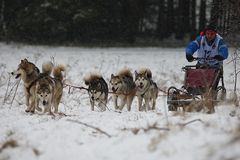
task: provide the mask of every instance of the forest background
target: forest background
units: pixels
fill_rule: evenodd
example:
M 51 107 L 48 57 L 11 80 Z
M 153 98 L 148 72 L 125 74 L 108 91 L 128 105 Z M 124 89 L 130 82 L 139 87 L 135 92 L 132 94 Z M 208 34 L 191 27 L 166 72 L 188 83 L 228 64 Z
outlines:
M 176 47 L 185 46 L 188 41 L 194 39 L 207 25 L 211 24 L 216 25 L 219 33 L 229 45 L 238 46 L 240 35 L 240 1 L 236 0 L 44 0 L 40 1 L 26 0 L 0 0 L 0 41 L 9 42 L 18 42 L 32 44 L 65 45 L 92 46 L 149 46 Z

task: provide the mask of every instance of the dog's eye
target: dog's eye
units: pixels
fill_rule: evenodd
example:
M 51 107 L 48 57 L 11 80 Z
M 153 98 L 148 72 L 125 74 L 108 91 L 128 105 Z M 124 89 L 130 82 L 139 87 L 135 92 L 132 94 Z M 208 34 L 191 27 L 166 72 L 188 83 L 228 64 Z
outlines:
M 42 93 L 40 96 L 43 97 Z
M 117 82 L 117 83 L 114 84 L 117 85 L 121 82 Z

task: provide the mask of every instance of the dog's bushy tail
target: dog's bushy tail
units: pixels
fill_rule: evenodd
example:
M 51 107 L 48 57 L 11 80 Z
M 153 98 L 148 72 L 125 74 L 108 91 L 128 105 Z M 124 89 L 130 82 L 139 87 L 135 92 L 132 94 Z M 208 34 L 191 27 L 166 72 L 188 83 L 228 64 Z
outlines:
M 88 85 L 92 82 L 102 78 L 102 76 L 100 74 L 96 73 L 91 73 L 89 74 L 84 77 L 84 81 L 86 85 Z
M 63 79 L 63 75 L 62 71 L 65 71 L 65 66 L 60 64 L 61 65 L 57 65 L 55 68 L 54 66 L 53 73 L 54 78 L 58 79 L 62 81 Z
M 46 74 L 50 76 L 52 72 L 53 68 L 53 63 L 51 62 L 46 62 L 42 64 L 42 73 Z
M 129 77 L 129 78 L 133 79 L 133 76 L 130 70 L 131 69 L 125 68 L 121 70 L 120 70 L 117 75 L 117 76 L 124 77 Z

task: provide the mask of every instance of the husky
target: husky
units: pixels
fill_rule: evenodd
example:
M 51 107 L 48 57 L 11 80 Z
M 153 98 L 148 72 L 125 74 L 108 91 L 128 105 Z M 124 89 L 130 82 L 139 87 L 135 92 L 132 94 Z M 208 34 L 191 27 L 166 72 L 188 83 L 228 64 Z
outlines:
M 33 107 L 35 102 L 33 96 L 34 98 L 35 92 L 35 87 L 32 87 L 32 85 L 38 78 L 40 74 L 40 70 L 31 62 L 30 62 L 26 59 L 22 60 L 18 66 L 17 70 L 12 72 L 11 74 L 16 76 L 15 79 L 21 78 L 21 79 L 24 83 L 24 91 L 26 100 L 25 101 L 27 107 L 28 108 L 24 111 L 29 112 L 29 111 L 34 112 L 34 107 Z M 43 64 L 43 68 L 46 70 L 49 70 L 44 66 Z M 41 111 L 41 108 L 37 108 L 39 107 L 35 108 L 40 111 Z
M 133 80 L 133 76 L 129 69 L 122 69 L 117 75 L 111 74 L 111 78 L 110 81 L 111 87 L 113 94 L 113 98 L 115 109 L 118 110 L 116 109 L 122 110 L 126 103 L 127 103 L 127 107 L 128 111 L 131 111 L 131 107 L 136 91 L 135 84 Z M 118 107 L 118 99 L 122 100 L 121 101 L 120 105 Z
M 90 100 L 91 106 L 91 110 L 94 111 L 94 106 L 96 101 L 98 103 L 98 107 L 99 107 L 101 111 L 105 111 L 106 109 L 107 102 L 108 98 L 108 86 L 106 82 L 101 75 L 95 74 L 90 74 L 90 75 L 84 78 L 85 83 L 88 87 L 88 92 Z
M 145 110 L 155 110 L 156 102 L 156 100 L 158 96 L 158 89 L 157 85 L 152 79 L 152 74 L 150 70 L 148 69 L 142 68 L 144 69 L 140 69 L 137 73 L 137 71 L 135 71 L 135 81 L 136 87 L 137 89 L 136 94 L 138 98 L 138 103 L 139 111 Z M 143 106 L 142 104 L 144 99 L 145 103 Z M 152 103 L 152 107 L 150 107 L 150 102 Z
M 44 78 L 45 77 L 50 77 L 51 71 L 52 73 L 53 66 L 50 62 L 46 63 L 43 63 L 42 68 L 42 73 L 40 73 L 40 71 L 36 66 L 36 65 L 26 59 L 22 60 L 18 66 L 18 69 L 15 71 L 11 73 L 11 74 L 16 76 L 15 79 L 21 78 L 21 79 L 24 83 L 24 91 L 26 99 L 26 103 L 25 101 L 27 107 L 25 111 L 34 113 L 36 108 L 38 111 L 42 111 L 42 110 L 39 106 L 39 101 L 37 97 L 37 82 Z M 61 78 L 61 76 L 59 72 L 61 72 L 61 67 L 57 67 L 54 72 L 55 72 L 56 78 Z
M 63 76 L 62 72 L 65 71 L 65 67 L 63 65 L 59 65 L 53 68 L 53 75 L 54 77 L 49 76 L 49 73 L 43 69 L 45 75 L 40 75 L 39 79 L 36 82 L 36 97 L 35 106 L 39 106 L 39 102 L 43 107 L 44 105 L 44 113 L 49 112 L 47 113 L 51 113 L 51 107 L 55 108 L 54 109 L 54 113 L 58 113 L 58 108 L 63 92 Z

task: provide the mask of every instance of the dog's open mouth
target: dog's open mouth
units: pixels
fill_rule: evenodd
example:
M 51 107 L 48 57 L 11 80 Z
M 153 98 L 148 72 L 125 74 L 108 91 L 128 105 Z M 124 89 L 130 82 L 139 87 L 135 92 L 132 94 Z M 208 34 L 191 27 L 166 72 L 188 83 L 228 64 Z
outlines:
M 141 89 L 145 86 L 143 84 L 142 84 L 137 87 Z
M 17 74 L 15 78 L 18 79 L 21 75 L 22 74 Z
M 112 90 L 115 94 L 118 89 L 119 88 L 117 88 L 112 88 Z

